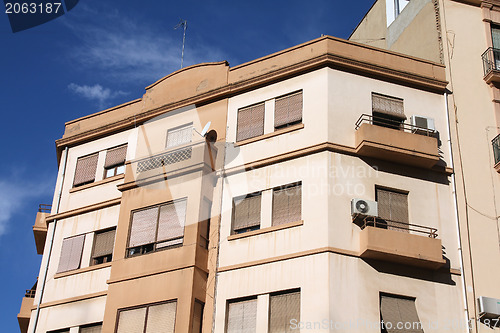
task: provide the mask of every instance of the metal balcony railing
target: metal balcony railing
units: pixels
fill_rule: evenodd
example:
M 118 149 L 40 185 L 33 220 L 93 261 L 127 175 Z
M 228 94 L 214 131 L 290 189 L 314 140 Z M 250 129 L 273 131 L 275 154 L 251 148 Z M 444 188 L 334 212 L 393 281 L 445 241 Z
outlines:
M 482 56 L 484 76 L 488 75 L 491 71 L 496 70 L 500 70 L 500 49 L 495 49 L 497 48 L 489 47 L 482 55 Z
M 25 295 L 26 298 L 35 298 L 36 290 L 37 289 L 29 289 L 31 290 L 26 290 Z
M 492 145 L 494 158 L 495 164 L 499 163 L 500 161 L 500 135 L 499 133 L 492 141 Z
M 413 125 L 399 121 L 378 117 L 374 117 L 373 115 L 363 114 L 358 118 L 355 124 L 355 128 L 357 131 L 362 124 L 366 123 L 379 126 L 386 127 L 411 133 L 419 134 L 432 137 L 435 136 L 436 132 L 435 130 Z
M 49 204 L 39 204 L 38 212 L 46 213 L 50 213 L 51 211 L 51 207 L 53 207 Z
M 435 238 L 438 236 L 436 228 L 429 227 L 402 222 L 390 220 L 372 216 L 368 216 L 363 219 L 361 225 L 361 230 L 368 226 L 399 231 L 402 232 L 411 232 L 415 233 L 424 234 L 431 238 Z

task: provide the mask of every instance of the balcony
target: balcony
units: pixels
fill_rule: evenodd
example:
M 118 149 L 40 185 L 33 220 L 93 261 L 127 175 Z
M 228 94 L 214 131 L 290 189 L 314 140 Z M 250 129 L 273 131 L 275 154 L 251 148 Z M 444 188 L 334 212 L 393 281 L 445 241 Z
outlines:
M 492 146 L 494 158 L 494 167 L 497 172 L 500 173 L 500 135 L 499 133 L 492 141 Z
M 356 153 L 361 156 L 370 157 L 413 166 L 431 169 L 439 160 L 438 143 L 435 130 L 433 130 L 400 122 L 388 120 L 378 120 L 371 115 L 363 114 L 357 121 L 355 125 L 356 133 L 355 137 L 356 143 Z
M 50 215 L 51 205 L 44 204 L 40 204 L 36 217 L 35 223 L 32 227 L 37 251 L 38 254 L 43 254 L 45 243 L 47 232 L 46 216 Z
M 19 314 L 17 316 L 20 329 L 21 333 L 26 333 L 28 330 L 29 323 L 31 315 L 31 309 L 33 306 L 37 283 L 31 288 L 32 289 L 27 290 L 23 299 L 22 298 L 22 302 Z
M 484 75 L 484 79 L 488 84 L 493 83 L 500 83 L 500 49 L 497 49 L 490 47 L 482 54 L 482 58 Z
M 373 259 L 436 270 L 446 262 L 442 257 L 442 251 L 441 240 L 437 238 L 437 229 L 423 226 L 388 220 L 372 217 L 365 217 L 360 224 L 361 229 L 360 238 L 360 258 Z
M 215 163 L 217 151 L 213 144 L 202 141 L 203 142 L 192 143 L 169 149 L 159 153 L 127 162 L 127 171 L 125 177 L 125 184 L 119 187 L 126 188 L 131 183 L 155 181 L 159 178 L 168 177 L 172 177 L 175 175 L 181 175 L 203 170 L 210 172 L 215 171 Z

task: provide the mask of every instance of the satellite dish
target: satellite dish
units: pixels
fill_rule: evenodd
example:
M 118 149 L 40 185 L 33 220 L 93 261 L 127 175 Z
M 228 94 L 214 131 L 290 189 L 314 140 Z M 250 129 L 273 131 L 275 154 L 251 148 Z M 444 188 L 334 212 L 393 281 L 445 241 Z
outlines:
M 360 200 L 356 202 L 356 208 L 359 212 L 363 213 L 363 214 L 368 212 L 369 209 L 368 204 L 367 202 L 363 200 Z
M 210 127 L 211 123 L 211 121 L 209 121 L 204 127 L 200 134 L 203 137 L 205 137 Z

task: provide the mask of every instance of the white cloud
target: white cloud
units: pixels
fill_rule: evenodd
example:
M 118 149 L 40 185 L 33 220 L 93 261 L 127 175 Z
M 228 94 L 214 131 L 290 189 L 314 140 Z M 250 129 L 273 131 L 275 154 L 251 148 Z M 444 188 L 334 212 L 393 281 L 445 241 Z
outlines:
M 71 82 L 68 86 L 69 89 L 75 93 L 83 97 L 92 101 L 97 101 L 100 108 L 104 108 L 109 102 L 111 100 L 116 97 L 127 94 L 126 92 L 120 91 L 112 91 L 108 88 L 103 88 L 100 84 L 96 84 L 92 86 L 86 85 L 79 85 Z
M 178 22 L 172 22 L 172 28 L 165 29 L 164 23 L 158 24 L 149 21 L 127 16 L 117 11 L 108 9 L 99 11 L 99 16 L 94 12 L 96 11 L 81 3 L 78 11 L 60 21 L 73 31 L 79 42 L 68 49 L 70 58 L 84 68 L 91 69 L 109 79 L 113 80 L 140 81 L 144 84 L 149 84 L 180 68 L 182 39 L 182 29 L 174 30 L 173 26 Z M 194 40 L 189 34 L 188 28 L 184 61 L 184 66 L 192 65 L 198 63 L 225 60 L 224 56 L 212 46 Z
M 53 186 L 52 182 L 40 183 L 41 184 L 28 183 L 24 181 L 18 181 L 10 179 L 11 180 L 0 180 L 0 210 L 3 214 L 0 214 L 0 236 L 6 233 L 11 219 L 14 213 L 18 212 L 23 208 L 23 204 L 27 200 L 50 194 Z

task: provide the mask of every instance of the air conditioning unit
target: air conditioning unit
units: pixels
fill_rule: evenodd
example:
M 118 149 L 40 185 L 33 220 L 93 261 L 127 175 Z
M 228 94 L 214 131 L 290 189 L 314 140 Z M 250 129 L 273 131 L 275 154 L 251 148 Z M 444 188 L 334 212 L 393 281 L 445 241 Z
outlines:
M 435 128 L 434 119 L 426 117 L 416 115 L 412 115 L 410 118 L 410 122 L 412 126 L 412 133 L 427 135 L 429 132 L 425 130 L 435 131 Z
M 351 213 L 353 216 L 357 216 L 361 215 L 366 216 L 378 216 L 378 209 L 377 202 L 373 201 L 370 201 L 362 199 L 352 199 L 351 202 Z
M 500 318 L 500 299 L 491 298 L 482 296 L 481 295 L 478 299 L 479 313 L 480 317 L 489 318 Z

